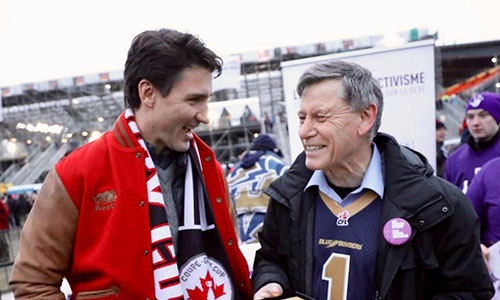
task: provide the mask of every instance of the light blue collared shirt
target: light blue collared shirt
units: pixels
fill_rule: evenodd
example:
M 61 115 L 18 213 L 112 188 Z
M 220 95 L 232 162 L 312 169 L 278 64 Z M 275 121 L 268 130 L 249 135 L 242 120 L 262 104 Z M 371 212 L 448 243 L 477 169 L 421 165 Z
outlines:
M 355 190 L 350 193 L 343 199 L 332 189 L 328 183 L 323 170 L 316 170 L 313 174 L 304 190 L 304 191 L 313 186 L 318 186 L 320 191 L 322 192 L 330 198 L 333 199 L 343 207 L 349 205 L 360 197 L 364 189 L 369 189 L 375 192 L 382 200 L 384 193 L 384 184 L 382 164 L 382 159 L 380 153 L 375 144 L 373 144 L 373 150 L 372 157 L 363 178 L 361 185 Z

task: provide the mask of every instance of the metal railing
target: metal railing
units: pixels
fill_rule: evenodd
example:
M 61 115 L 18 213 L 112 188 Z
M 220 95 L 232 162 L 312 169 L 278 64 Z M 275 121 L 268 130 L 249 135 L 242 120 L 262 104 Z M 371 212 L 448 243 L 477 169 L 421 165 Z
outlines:
M 10 290 L 8 284 L 8 282 L 14 261 L 15 257 L 18 253 L 21 227 L 6 229 L 0 230 L 0 294 Z
M 31 173 L 42 163 L 50 158 L 57 150 L 56 145 L 51 143 L 48 148 L 43 152 L 39 154 L 31 161 L 25 164 L 15 175 L 11 180 L 11 184 L 16 185 L 23 184 L 26 177 Z

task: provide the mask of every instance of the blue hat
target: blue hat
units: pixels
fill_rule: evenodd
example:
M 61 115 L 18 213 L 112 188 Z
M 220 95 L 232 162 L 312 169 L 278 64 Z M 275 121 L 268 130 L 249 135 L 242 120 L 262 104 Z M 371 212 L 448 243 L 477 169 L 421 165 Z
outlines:
M 253 145 L 251 149 L 252 150 L 264 150 L 271 151 L 277 154 L 282 157 L 282 154 L 275 141 L 270 135 L 266 134 L 261 134 L 253 141 Z
M 241 166 L 245 169 L 251 168 L 260 158 L 262 156 L 268 151 L 270 151 L 282 157 L 283 157 L 282 153 L 276 144 L 275 140 L 270 136 L 266 134 L 260 134 L 253 142 L 253 144 L 249 152 L 246 153 L 241 162 Z

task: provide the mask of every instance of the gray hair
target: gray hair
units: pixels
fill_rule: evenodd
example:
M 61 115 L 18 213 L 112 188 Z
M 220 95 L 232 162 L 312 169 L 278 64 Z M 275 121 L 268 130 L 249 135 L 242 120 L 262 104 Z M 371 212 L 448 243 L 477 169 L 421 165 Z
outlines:
M 337 60 L 330 61 L 316 64 L 308 68 L 302 75 L 299 80 L 297 87 L 298 94 L 301 98 L 306 87 L 323 81 L 332 79 L 340 81 L 343 86 L 343 94 L 339 96 L 347 102 L 353 111 L 357 112 L 361 111 L 373 103 L 377 106 L 378 110 L 375 122 L 370 131 L 369 139 L 373 139 L 377 132 L 380 126 L 383 108 L 383 95 L 377 80 L 373 77 L 370 71 L 359 65 L 354 63 Z

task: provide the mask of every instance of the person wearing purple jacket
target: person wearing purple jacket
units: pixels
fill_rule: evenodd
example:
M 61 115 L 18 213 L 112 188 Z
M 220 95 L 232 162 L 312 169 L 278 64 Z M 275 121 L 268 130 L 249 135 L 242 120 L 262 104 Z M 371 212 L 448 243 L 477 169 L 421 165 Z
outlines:
M 478 214 L 481 227 L 481 243 L 488 247 L 500 240 L 500 163 L 500 156 L 487 162 L 471 183 L 466 195 L 471 201 L 476 212 Z
M 449 156 L 446 162 L 444 178 L 459 187 L 465 195 L 471 182 L 474 177 L 485 163 L 494 158 L 500 156 L 500 142 L 499 133 L 500 111 L 500 95 L 488 92 L 481 92 L 470 99 L 466 108 L 466 123 L 471 135 L 467 143 L 461 146 Z
M 481 247 L 485 261 L 488 263 L 490 255 L 490 247 L 500 240 L 500 182 L 499 178 L 500 174 L 500 157 L 491 160 L 484 165 L 479 173 L 474 178 L 467 192 L 467 196 L 470 200 L 475 210 L 479 217 L 480 227 Z M 496 293 L 492 299 L 500 299 L 500 279 L 495 276 L 491 269 L 489 270 L 492 281 L 493 281 Z

